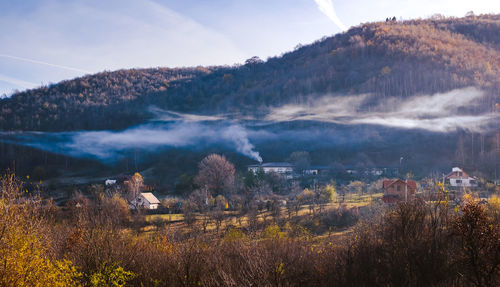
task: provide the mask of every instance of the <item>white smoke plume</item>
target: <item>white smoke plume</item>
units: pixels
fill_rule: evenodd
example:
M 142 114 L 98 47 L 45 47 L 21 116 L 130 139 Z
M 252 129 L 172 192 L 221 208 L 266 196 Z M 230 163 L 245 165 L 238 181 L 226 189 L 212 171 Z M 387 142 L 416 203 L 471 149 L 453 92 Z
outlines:
M 262 163 L 262 158 L 258 152 L 254 150 L 256 148 L 249 142 L 248 135 L 246 129 L 239 125 L 232 125 L 225 130 L 222 135 L 227 140 L 231 141 L 235 144 L 237 151 L 251 158 L 256 160 L 260 163 Z
M 336 25 L 343 31 L 347 31 L 347 26 L 342 23 L 342 22 L 336 14 L 333 3 L 333 0 L 314 0 L 317 5 L 319 10 L 323 13 Z
M 248 139 L 248 134 L 245 128 L 237 124 L 213 124 L 190 122 L 178 122 L 167 124 L 155 125 L 147 124 L 138 126 L 121 131 L 92 131 L 49 133 L 36 132 L 14 133 L 0 133 L 0 141 L 28 146 L 52 152 L 65 154 L 76 157 L 88 157 L 113 161 L 122 153 L 133 149 L 153 151 L 169 148 L 202 148 L 212 145 L 222 145 L 234 149 L 238 152 L 257 161 L 261 162 L 262 158 Z

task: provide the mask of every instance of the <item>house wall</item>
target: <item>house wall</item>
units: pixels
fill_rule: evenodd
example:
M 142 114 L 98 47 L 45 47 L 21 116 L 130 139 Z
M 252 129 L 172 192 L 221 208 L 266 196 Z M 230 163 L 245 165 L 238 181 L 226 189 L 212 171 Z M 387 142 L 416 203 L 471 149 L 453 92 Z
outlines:
M 130 208 L 134 209 L 137 207 L 142 207 L 146 209 L 158 209 L 159 205 L 160 204 L 150 204 L 144 197 L 140 196 L 131 201 Z
M 273 172 L 278 173 L 290 173 L 294 170 L 292 168 L 288 167 L 265 167 L 263 168 L 265 173 Z
M 287 173 L 292 173 L 293 171 L 294 170 L 290 167 L 263 167 L 262 168 L 265 173 L 269 173 L 272 172 L 284 174 Z M 248 170 L 253 172 L 255 173 L 259 172 L 258 171 L 261 167 L 249 167 Z
M 450 185 L 456 187 L 473 187 L 477 186 L 477 181 L 473 178 L 450 178 Z
M 384 191 L 386 195 L 398 196 L 401 200 L 404 200 L 405 196 L 405 186 L 406 184 L 402 182 L 397 182 L 385 188 L 385 191 Z M 407 193 L 408 199 L 412 199 L 415 195 L 415 189 L 414 189 L 409 186 L 408 185 Z

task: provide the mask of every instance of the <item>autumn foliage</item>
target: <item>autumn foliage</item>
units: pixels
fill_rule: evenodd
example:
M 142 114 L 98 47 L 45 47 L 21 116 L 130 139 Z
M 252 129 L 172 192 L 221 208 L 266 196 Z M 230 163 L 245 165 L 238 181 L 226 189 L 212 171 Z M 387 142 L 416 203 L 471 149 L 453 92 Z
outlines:
M 40 198 L 36 193 L 24 191 L 22 183 L 9 173 L 1 178 L 0 221 L 0 286 L 7 286 L 498 286 L 500 278 L 500 234 L 494 206 L 482 205 L 472 198 L 467 199 L 461 209 L 455 210 L 440 202 L 435 204 L 418 200 L 388 208 L 358 224 L 352 233 L 341 237 L 329 236 L 319 239 L 313 237 L 304 229 L 285 221 L 270 222 L 258 232 L 251 232 L 245 228 L 230 228 L 215 236 L 193 231 L 186 232 L 166 225 L 145 235 L 127 228 L 135 218 L 126 211 L 117 212 L 123 204 L 120 198 L 101 194 L 92 199 L 64 210 Z

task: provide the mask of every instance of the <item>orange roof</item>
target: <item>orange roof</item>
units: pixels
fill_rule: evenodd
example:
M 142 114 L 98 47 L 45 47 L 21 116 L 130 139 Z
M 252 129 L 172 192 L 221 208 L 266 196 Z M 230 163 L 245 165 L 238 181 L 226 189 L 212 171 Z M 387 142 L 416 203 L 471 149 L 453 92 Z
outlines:
M 384 180 L 383 183 L 383 188 L 386 188 L 395 183 L 399 181 L 403 183 L 403 184 L 407 184 L 410 188 L 415 189 L 416 189 L 417 185 L 416 186 L 416 181 L 412 180 L 407 180 L 407 181 L 400 179 L 394 179 L 390 180 Z

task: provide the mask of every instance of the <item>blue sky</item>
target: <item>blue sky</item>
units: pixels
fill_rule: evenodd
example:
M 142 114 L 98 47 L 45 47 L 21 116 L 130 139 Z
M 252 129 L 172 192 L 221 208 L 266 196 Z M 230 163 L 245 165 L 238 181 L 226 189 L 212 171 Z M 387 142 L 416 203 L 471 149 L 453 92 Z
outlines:
M 362 23 L 383 20 L 390 15 L 405 19 L 424 18 L 439 13 L 449 16 L 462 16 L 471 10 L 477 13 L 500 13 L 500 0 L 405 0 L 236 0 L 37 0 L 0 0 L 0 94 L 11 94 L 14 89 L 21 90 L 100 71 L 139 67 L 171 67 L 205 65 L 231 65 L 256 55 L 264 59 L 292 50 L 298 43 L 307 44 L 323 37 L 342 32 L 343 28 L 358 25 Z

